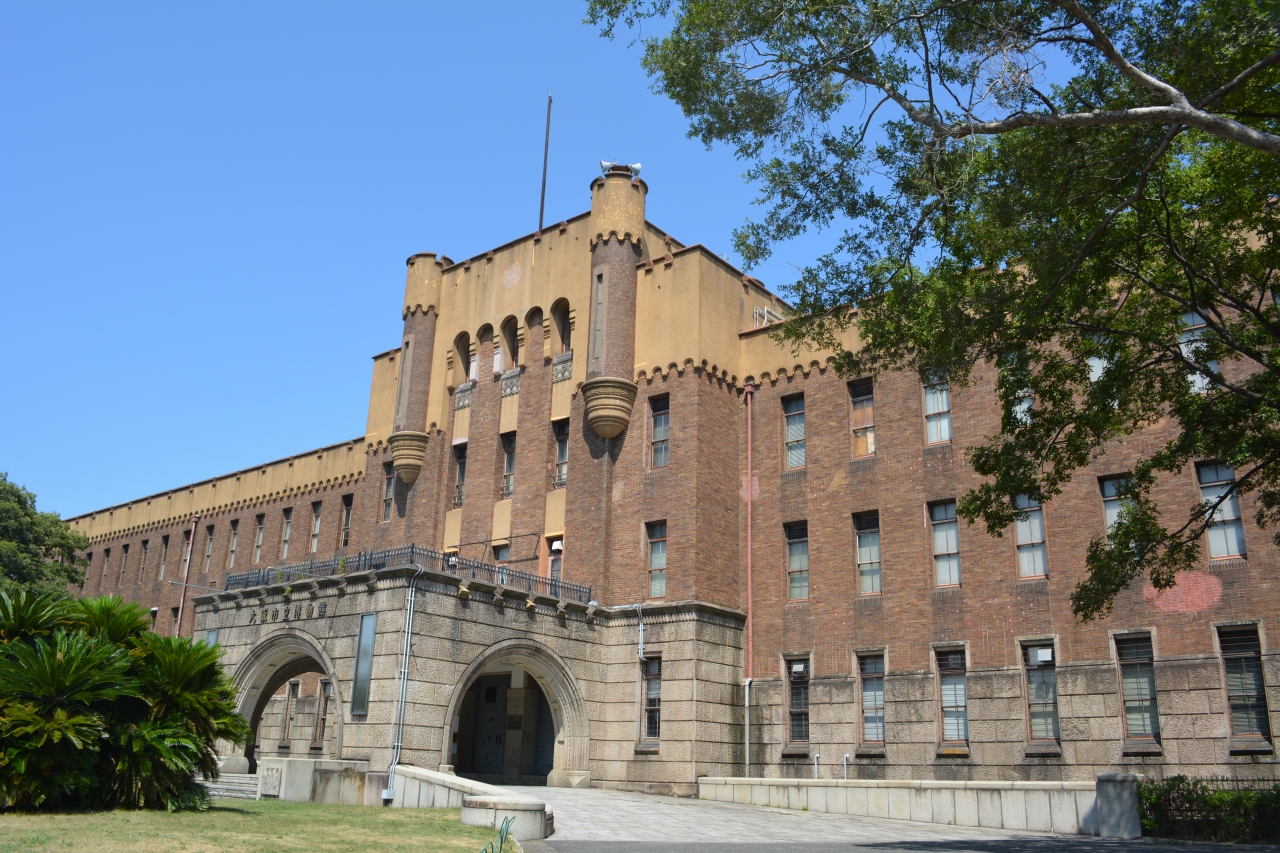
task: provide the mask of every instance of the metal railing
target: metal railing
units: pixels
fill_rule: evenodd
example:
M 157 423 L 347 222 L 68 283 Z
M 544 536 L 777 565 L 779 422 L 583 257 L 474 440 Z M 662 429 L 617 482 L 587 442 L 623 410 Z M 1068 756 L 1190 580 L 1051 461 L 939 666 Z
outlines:
M 402 565 L 418 565 L 429 570 L 447 573 L 463 579 L 473 579 L 527 592 L 587 604 L 592 600 L 592 587 L 548 578 L 488 563 L 463 558 L 454 553 L 445 554 L 413 545 L 398 548 L 361 552 L 355 555 L 290 565 L 283 565 L 229 575 L 226 582 L 226 590 L 242 589 L 314 578 L 344 575 Z

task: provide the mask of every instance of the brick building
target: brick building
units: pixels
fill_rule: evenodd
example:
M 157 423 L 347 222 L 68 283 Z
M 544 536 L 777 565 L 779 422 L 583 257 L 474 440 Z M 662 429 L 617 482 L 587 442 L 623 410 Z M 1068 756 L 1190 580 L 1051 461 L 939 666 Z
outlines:
M 116 593 L 151 608 L 156 631 L 194 633 L 220 645 L 259 737 L 247 755 L 325 755 L 367 760 L 377 770 L 398 761 L 492 779 L 689 792 L 699 775 L 832 776 L 843 772 L 866 778 L 1085 780 L 1104 770 L 1276 777 L 1272 733 L 1280 723 L 1280 652 L 1267 633 L 1280 614 L 1276 547 L 1250 520 L 1249 499 L 1226 505 L 1199 568 L 1163 594 L 1142 583 L 1122 595 L 1109 619 L 1078 626 L 1069 607 L 1090 540 L 1106 534 L 1115 480 L 1164 439 L 1159 429 L 1122 440 L 1057 498 L 998 539 L 955 520 L 955 500 L 978 482 L 962 451 L 1000 428 L 991 372 L 962 389 L 900 373 L 853 383 L 836 375 L 825 352 L 793 354 L 767 336 L 784 304 L 703 246 L 682 244 L 645 219 L 646 185 L 621 166 L 592 181 L 589 212 L 460 262 L 430 252 L 409 258 L 400 345 L 375 357 L 365 436 L 71 519 L 91 540 L 84 595 Z M 1207 459 L 1159 485 L 1161 503 L 1178 514 L 1234 476 Z

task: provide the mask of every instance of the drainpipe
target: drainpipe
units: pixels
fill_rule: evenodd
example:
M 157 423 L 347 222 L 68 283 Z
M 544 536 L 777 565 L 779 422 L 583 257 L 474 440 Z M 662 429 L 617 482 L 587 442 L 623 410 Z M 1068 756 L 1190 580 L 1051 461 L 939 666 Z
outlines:
M 850 755 L 846 753 L 843 757 L 843 777 L 846 781 L 848 779 L 847 772 L 847 768 L 848 762 Z
M 384 803 L 394 799 L 394 782 L 395 770 L 401 757 L 407 692 L 408 665 L 411 652 L 411 642 L 415 610 L 416 582 L 425 569 L 420 565 L 415 564 L 417 570 L 410 581 L 406 596 L 405 634 L 403 643 L 395 737 L 393 745 L 393 756 L 389 769 L 387 787 L 381 792 Z
M 184 611 L 190 561 L 196 542 L 196 533 L 200 516 L 197 514 L 192 517 L 192 524 L 190 538 L 184 559 L 182 585 L 180 596 L 180 604 L 174 628 L 174 637 L 180 636 L 180 630 Z
M 814 778 L 816 781 L 819 777 L 819 765 L 820 753 L 815 753 L 814 758 Z
M 746 571 L 747 593 L 747 618 L 746 622 L 747 644 L 746 677 L 744 683 L 744 716 L 745 776 L 751 778 L 750 719 L 750 689 L 753 676 L 753 500 L 752 488 L 754 482 L 753 461 L 753 399 L 756 388 L 753 384 L 747 384 L 744 389 L 747 411 L 747 470 L 745 488 L 746 512 Z
M 633 609 L 637 612 L 638 626 L 638 658 L 643 661 L 644 659 L 644 628 L 642 616 L 642 603 L 616 606 L 615 610 Z

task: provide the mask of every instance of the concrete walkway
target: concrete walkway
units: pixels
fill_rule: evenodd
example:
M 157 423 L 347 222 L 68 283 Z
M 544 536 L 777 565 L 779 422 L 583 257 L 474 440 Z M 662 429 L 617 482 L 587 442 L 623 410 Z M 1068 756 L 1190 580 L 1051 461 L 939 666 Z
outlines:
M 527 853 L 690 853 L 708 848 L 756 853 L 796 849 L 809 853 L 849 853 L 853 851 L 888 851 L 986 853 L 1099 853 L 1124 849 L 1149 853 L 1163 848 L 1150 843 L 1106 841 L 1092 838 L 961 827 L 822 814 L 595 789 L 538 788 L 536 794 L 555 814 L 555 835 L 541 842 L 523 842 Z M 1213 849 L 1216 845 L 1167 847 L 1180 853 Z

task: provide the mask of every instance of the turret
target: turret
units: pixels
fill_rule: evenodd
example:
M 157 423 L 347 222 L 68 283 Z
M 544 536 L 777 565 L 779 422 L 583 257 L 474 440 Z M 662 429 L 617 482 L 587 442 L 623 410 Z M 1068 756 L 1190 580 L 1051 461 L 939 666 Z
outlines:
M 420 253 L 408 258 L 403 318 L 404 326 L 395 406 L 394 429 L 388 443 L 391 451 L 393 466 L 400 480 L 409 485 L 414 483 L 424 463 L 428 436 L 426 430 L 429 392 L 442 270 L 447 259 L 437 257 L 436 253 Z
M 587 420 L 596 433 L 607 440 L 616 437 L 628 427 L 638 386 L 633 380 L 634 369 L 637 266 L 642 257 L 647 185 L 637 177 L 639 168 L 614 164 L 592 183 L 592 253 L 590 321 L 588 332 L 587 379 L 582 388 Z

